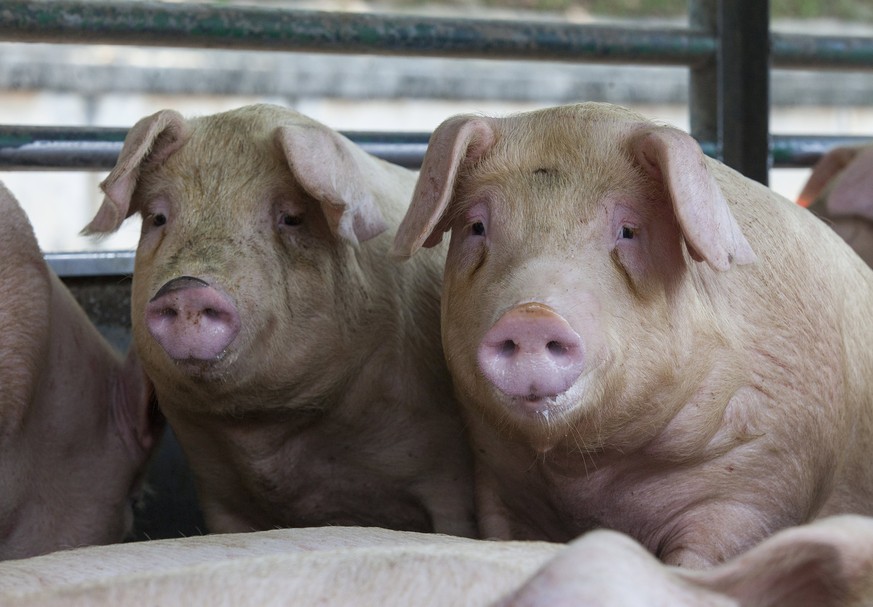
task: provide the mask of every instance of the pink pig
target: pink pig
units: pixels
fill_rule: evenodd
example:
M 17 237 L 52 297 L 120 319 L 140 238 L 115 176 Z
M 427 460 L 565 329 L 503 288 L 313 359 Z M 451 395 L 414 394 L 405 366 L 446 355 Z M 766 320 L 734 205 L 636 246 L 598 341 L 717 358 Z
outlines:
M 445 271 L 442 309 L 444 350 L 472 436 L 477 463 L 477 512 L 484 536 L 567 541 L 599 526 L 628 533 L 666 563 L 700 568 L 728 560 L 780 529 L 837 512 L 873 513 L 871 378 L 873 374 L 873 273 L 851 249 L 807 211 L 706 156 L 687 133 L 655 124 L 628 110 L 604 104 L 581 104 L 498 118 L 459 116 L 444 122 L 433 134 L 412 203 L 395 240 L 395 254 L 406 257 L 452 233 Z
M 825 154 L 815 166 L 797 201 L 800 205 L 808 208 L 827 222 L 859 255 L 869 265 L 873 265 L 873 144 L 863 147 L 837 147 Z
M 132 333 L 144 366 L 155 386 L 158 401 L 190 462 L 207 525 L 216 532 L 332 524 L 367 525 L 468 535 L 475 534 L 470 456 L 440 345 L 439 314 L 441 255 L 423 256 L 418 264 L 399 265 L 387 255 L 415 183 L 416 173 L 372 157 L 340 134 L 291 110 L 275 106 L 257 105 L 189 120 L 170 109 L 142 119 L 129 132 L 118 163 L 102 185 L 107 197 L 88 229 L 97 233 L 111 232 L 136 212 L 144 218 L 132 285 Z
M 25 213 L 5 187 L 0 184 L 0 247 L 3 251 L 0 267 L 0 476 L 0 559 L 23 558 L 65 548 L 121 541 L 133 524 L 132 502 L 139 494 L 146 460 L 158 437 L 161 421 L 150 409 L 150 388 L 134 352 L 124 362 L 92 324 L 64 284 L 45 263 Z

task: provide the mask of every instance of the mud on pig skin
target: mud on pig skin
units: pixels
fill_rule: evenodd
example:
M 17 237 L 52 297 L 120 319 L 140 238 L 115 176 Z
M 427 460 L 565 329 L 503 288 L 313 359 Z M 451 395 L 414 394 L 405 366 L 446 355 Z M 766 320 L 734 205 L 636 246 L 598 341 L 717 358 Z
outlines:
M 831 149 L 817 162 L 796 201 L 821 218 L 837 232 L 868 265 L 873 265 L 873 145 L 861 146 L 843 146 Z
M 444 350 L 470 430 L 476 458 L 477 515 L 483 536 L 566 541 L 598 526 L 627 532 L 668 564 L 705 568 L 742 552 L 779 529 L 835 513 L 873 512 L 873 470 L 868 465 L 873 427 L 870 379 L 873 375 L 873 271 L 814 215 L 704 155 L 692 137 L 617 106 L 583 103 L 500 118 L 461 116 L 448 119 L 433 134 L 412 203 L 397 235 L 394 254 L 407 257 L 451 231 L 442 304 Z
M 219 532 L 330 524 L 375 525 L 391 528 L 473 535 L 471 463 L 440 346 L 439 303 L 442 258 L 438 252 L 411 266 L 395 263 L 387 254 L 414 187 L 415 173 L 372 157 L 338 133 L 291 110 L 266 104 L 188 120 L 170 109 L 142 119 L 128 134 L 117 166 L 102 185 L 107 197 L 87 231 L 110 233 L 134 212 L 142 215 L 143 227 L 136 255 L 132 297 L 133 337 L 160 403 L 190 463 L 208 528 Z
M 0 183 L 0 257 L 0 466 L 0 559 L 22 558 L 62 549 L 121 541 L 132 529 L 133 517 L 132 504 L 139 495 L 146 461 L 161 431 L 161 422 L 150 409 L 150 388 L 134 352 L 124 360 L 96 330 L 67 288 L 45 263 L 27 216 L 11 193 Z

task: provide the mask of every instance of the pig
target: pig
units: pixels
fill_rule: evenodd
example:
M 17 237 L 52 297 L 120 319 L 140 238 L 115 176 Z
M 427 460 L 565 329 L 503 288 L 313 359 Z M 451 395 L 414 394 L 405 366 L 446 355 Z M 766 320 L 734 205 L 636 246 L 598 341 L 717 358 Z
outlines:
M 133 506 L 141 493 L 144 468 L 163 426 L 150 405 L 150 387 L 134 352 L 123 358 L 99 333 L 69 291 L 44 260 L 27 216 L 11 193 L 0 183 L 0 247 L 3 261 L 0 267 L 0 475 L 0 560 L 38 555 L 65 548 L 121 541 L 132 530 Z
M 290 109 L 260 103 L 217 114 L 188 119 L 169 109 L 142 119 L 128 132 L 117 164 L 101 186 L 107 196 L 85 232 L 102 235 L 116 230 L 125 218 L 137 212 L 143 218 L 132 283 L 132 335 L 142 363 L 154 386 L 158 401 L 191 466 L 205 522 L 211 532 L 226 532 L 326 525 L 366 525 L 474 536 L 471 458 L 441 348 L 439 318 L 442 254 L 438 252 L 407 268 L 389 258 L 388 252 L 415 185 L 416 173 L 371 156 L 337 132 Z
M 568 545 L 543 542 L 499 542 L 362 527 L 329 527 L 275 530 L 242 534 L 224 534 L 80 549 L 0 564 L 0 600 L 5 606 L 144 605 L 284 605 L 288 604 L 466 606 L 523 607 L 572 605 L 576 607 L 727 606 L 814 605 L 818 607 L 864 605 L 873 600 L 873 520 L 844 514 L 780 532 L 744 554 L 710 570 L 700 571 L 665 566 L 629 536 L 609 530 L 592 531 Z M 589 563 L 567 582 L 555 584 L 548 571 L 555 562 L 571 568 L 579 561 Z
M 498 118 L 463 115 L 447 119 L 432 135 L 409 210 L 397 232 L 393 254 L 403 259 L 451 234 L 444 275 L 442 309 L 443 347 L 474 446 L 477 517 L 483 537 L 567 541 L 599 526 L 629 534 L 667 564 L 703 569 L 740 554 L 780 529 L 836 513 L 870 514 L 873 509 L 871 378 L 873 374 L 873 273 L 849 247 L 811 213 L 705 155 L 690 135 L 610 104 L 584 103 Z
M 798 197 L 797 202 L 825 220 L 856 252 L 869 265 L 873 264 L 873 145 L 860 146 L 842 146 L 831 149 L 815 165 L 809 178 Z

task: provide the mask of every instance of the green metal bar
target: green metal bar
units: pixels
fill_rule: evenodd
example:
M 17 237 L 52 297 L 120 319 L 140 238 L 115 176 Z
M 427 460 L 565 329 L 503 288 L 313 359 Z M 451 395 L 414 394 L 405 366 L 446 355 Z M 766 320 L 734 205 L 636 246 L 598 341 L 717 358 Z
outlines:
M 99 171 L 111 169 L 115 164 L 127 132 L 126 128 L 74 127 L 40 127 L 34 126 L 0 125 L 0 170 L 88 170 Z M 344 134 L 368 152 L 386 160 L 402 166 L 415 167 L 419 166 L 429 139 L 430 133 L 407 133 L 361 132 L 355 131 Z
M 873 68 L 873 38 L 787 35 L 772 33 L 771 38 L 773 67 L 779 68 L 868 70 Z
M 678 28 L 674 29 L 605 27 L 540 21 L 480 20 L 291 10 L 267 10 L 259 8 L 194 4 L 155 4 L 138 2 L 6 0 L 0 5 L 0 40 L 81 44 L 104 44 L 366 54 L 436 56 L 502 59 L 582 61 L 678 65 L 693 65 L 705 60 L 715 52 L 715 40 L 704 33 Z
M 90 170 L 99 171 L 111 169 L 115 165 L 127 128 L 4 126 L 0 125 L 0 170 Z M 776 135 L 772 137 L 771 151 L 774 166 L 780 168 L 811 166 L 826 150 L 838 145 L 857 145 L 873 142 L 867 137 L 846 136 Z M 394 163 L 414 168 L 419 166 L 427 146 L 430 133 L 346 132 L 345 135 L 371 153 Z M 701 147 L 708 156 L 717 157 L 719 148 L 714 140 L 701 140 Z

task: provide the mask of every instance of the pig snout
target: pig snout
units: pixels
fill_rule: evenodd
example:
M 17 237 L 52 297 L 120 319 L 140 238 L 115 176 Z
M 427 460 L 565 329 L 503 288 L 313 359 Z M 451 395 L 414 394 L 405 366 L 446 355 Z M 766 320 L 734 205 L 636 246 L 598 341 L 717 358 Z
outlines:
M 536 303 L 527 303 L 512 308 L 503 314 L 483 338 L 478 351 L 478 365 L 485 376 L 498 390 L 511 397 L 518 397 L 532 401 L 559 395 L 571 387 L 582 372 L 584 361 L 584 356 L 581 339 L 565 319 L 548 306 Z
M 209 360 L 217 358 L 234 340 L 240 330 L 240 318 L 236 307 L 230 297 L 200 279 L 186 276 L 173 279 L 162 286 L 146 307 L 146 322 L 149 332 L 173 360 Z

